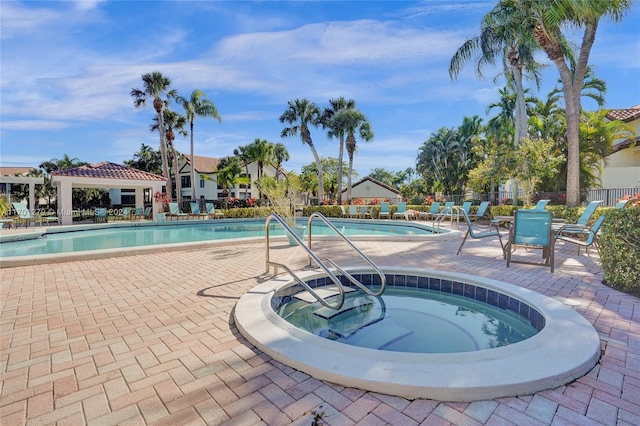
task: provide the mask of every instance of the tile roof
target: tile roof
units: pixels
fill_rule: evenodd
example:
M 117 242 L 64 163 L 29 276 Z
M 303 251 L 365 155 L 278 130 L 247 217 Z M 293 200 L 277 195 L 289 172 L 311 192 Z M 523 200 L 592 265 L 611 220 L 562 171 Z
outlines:
M 610 120 L 617 120 L 622 121 L 626 123 L 627 122 L 633 121 L 640 118 L 640 105 L 637 105 L 630 108 L 624 109 L 614 109 L 610 110 L 606 116 Z
M 387 189 L 397 194 L 402 195 L 402 193 L 398 190 L 386 184 L 368 176 L 367 176 L 352 184 L 352 189 L 355 187 L 360 185 L 367 181 L 369 181 L 372 183 Z M 344 189 L 342 193 L 346 193 L 346 189 Z
M 33 167 L 0 167 L 0 176 L 18 176 L 25 175 L 31 171 L 36 169 Z
M 164 177 L 160 176 L 136 169 L 109 162 L 101 162 L 64 170 L 56 171 L 50 173 L 55 176 L 68 176 L 107 179 L 136 180 L 141 181 L 167 181 Z
M 194 155 L 195 163 L 195 168 L 196 172 L 208 174 L 216 172 L 221 160 L 217 158 Z M 190 155 L 184 155 L 184 156 L 187 163 L 191 164 L 191 159 Z

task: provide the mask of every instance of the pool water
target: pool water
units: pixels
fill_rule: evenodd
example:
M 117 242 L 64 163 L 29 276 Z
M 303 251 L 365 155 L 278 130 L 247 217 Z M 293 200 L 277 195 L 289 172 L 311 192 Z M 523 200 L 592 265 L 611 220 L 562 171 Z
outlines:
M 244 221 L 219 221 L 199 223 L 192 221 L 188 223 L 172 224 L 165 223 L 156 225 L 143 223 L 124 227 L 111 227 L 99 229 L 87 229 L 71 232 L 57 232 L 47 233 L 44 238 L 4 243 L 0 244 L 0 256 L 5 257 L 40 255 L 145 246 L 257 237 L 264 237 L 264 220 Z M 331 221 L 346 236 L 366 235 L 392 236 L 390 235 L 428 235 L 432 233 L 429 229 L 409 225 L 339 221 Z M 336 235 L 331 229 L 319 223 L 313 223 L 312 235 Z M 270 227 L 270 235 L 285 235 L 283 228 L 274 222 Z M 301 221 L 298 225 L 307 225 L 306 221 Z
M 422 353 L 450 353 L 476 351 L 504 346 L 522 341 L 539 332 L 529 321 L 514 312 L 501 309 L 495 306 L 462 296 L 421 289 L 403 289 L 388 287 L 381 297 L 370 296 L 358 291 L 346 293 L 344 306 L 338 311 L 324 307 L 317 302 L 311 304 L 293 297 L 291 301 L 280 308 L 278 314 L 287 321 L 299 328 L 328 339 L 355 346 L 388 351 Z

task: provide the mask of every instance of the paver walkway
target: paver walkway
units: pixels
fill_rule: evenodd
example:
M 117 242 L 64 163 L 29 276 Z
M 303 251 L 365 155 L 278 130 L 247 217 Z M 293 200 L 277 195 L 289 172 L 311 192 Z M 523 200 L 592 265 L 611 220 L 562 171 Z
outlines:
M 505 266 L 497 241 L 470 240 L 460 257 L 455 255 L 459 242 L 362 242 L 357 245 L 380 265 L 397 265 L 460 272 L 502 280 L 552 296 L 584 315 L 601 335 L 603 356 L 597 366 L 586 376 L 570 384 L 531 395 L 468 403 L 445 403 L 429 400 L 410 400 L 324 383 L 283 365 L 256 350 L 238 332 L 231 313 L 240 295 L 269 277 L 264 274 L 263 243 L 257 243 L 99 260 L 90 260 L 0 270 L 1 287 L 0 370 L 2 374 L 0 397 L 0 422 L 3 426 L 28 424 L 91 425 L 264 424 L 268 425 L 311 424 L 314 413 L 322 413 L 325 425 L 448 425 L 548 425 L 640 425 L 640 300 L 602 285 L 597 255 L 576 255 L 576 247 L 558 246 L 555 275 L 546 268 L 523 265 Z M 302 267 L 307 259 L 300 249 L 278 244 L 272 250 L 272 257 Z M 360 264 L 335 242 L 313 245 L 343 264 Z

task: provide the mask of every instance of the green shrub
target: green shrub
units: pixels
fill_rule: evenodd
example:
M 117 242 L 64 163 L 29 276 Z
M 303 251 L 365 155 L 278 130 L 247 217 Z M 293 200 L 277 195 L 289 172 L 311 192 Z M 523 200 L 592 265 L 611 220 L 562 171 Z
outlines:
M 602 268 L 604 273 L 604 283 L 609 286 L 640 297 L 640 208 L 634 206 L 633 208 L 617 209 L 608 211 L 607 216 L 603 223 L 599 242 Z

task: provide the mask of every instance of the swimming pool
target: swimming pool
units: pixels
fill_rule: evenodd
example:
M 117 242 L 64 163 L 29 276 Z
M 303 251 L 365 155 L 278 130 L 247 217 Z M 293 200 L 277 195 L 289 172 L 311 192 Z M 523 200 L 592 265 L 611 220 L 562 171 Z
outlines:
M 74 258 L 96 258 L 171 249 L 182 247 L 199 247 L 204 244 L 238 242 L 264 237 L 264 219 L 225 219 L 208 221 L 141 222 L 53 227 L 48 228 L 45 234 L 32 234 L 29 239 L 22 234 L 2 236 L 0 247 L 0 266 L 41 263 L 43 261 L 65 261 Z M 443 236 L 452 233 L 447 230 L 440 230 L 438 234 L 434 234 L 430 227 L 420 223 L 411 222 L 366 220 L 332 220 L 333 225 L 350 238 L 402 238 Z M 312 232 L 314 236 L 330 236 L 334 233 L 327 227 L 319 222 L 314 222 Z M 269 232 L 273 236 L 285 236 L 284 229 L 274 222 Z M 4 242 L 7 237 L 24 238 L 18 241 Z M 306 220 L 301 220 L 299 224 L 306 226 Z
M 387 291 L 413 292 L 423 290 L 437 293 L 444 298 L 467 297 L 476 306 L 476 302 L 498 308 L 502 316 L 509 316 L 538 332 L 520 341 L 504 346 L 470 350 L 423 353 L 412 351 L 377 350 L 381 346 L 401 340 L 407 332 L 393 326 L 372 336 L 376 348 L 347 345 L 330 338 L 331 330 L 314 334 L 301 328 L 278 315 L 279 310 L 304 290 L 294 280 L 281 276 L 259 285 L 241 297 L 234 311 L 235 322 L 242 335 L 260 350 L 279 361 L 319 379 L 345 386 L 408 398 L 426 398 L 444 401 L 474 401 L 529 394 L 563 385 L 585 374 L 595 366 L 600 354 L 600 340 L 593 326 L 579 314 L 555 300 L 529 290 L 496 280 L 441 271 L 381 266 L 387 278 Z M 326 276 L 317 270 L 299 274 L 307 284 L 317 289 L 326 285 Z M 350 273 L 364 283 L 376 276 L 369 268 L 346 268 Z M 362 321 L 374 321 L 381 316 L 382 308 L 372 300 L 370 314 L 361 316 Z M 352 317 L 347 335 L 362 325 Z M 417 329 L 427 325 L 419 323 L 412 326 Z M 410 302 L 403 307 L 410 308 L 414 302 Z

